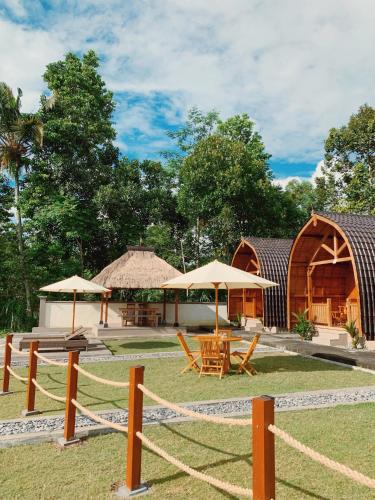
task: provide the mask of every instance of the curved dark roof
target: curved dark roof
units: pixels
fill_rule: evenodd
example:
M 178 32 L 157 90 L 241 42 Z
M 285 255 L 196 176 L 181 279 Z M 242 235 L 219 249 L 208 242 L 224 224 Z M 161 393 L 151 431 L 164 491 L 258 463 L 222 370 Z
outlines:
M 361 321 L 363 331 L 369 340 L 375 340 L 375 217 L 371 216 L 339 213 L 316 211 L 311 215 L 315 214 L 335 223 L 343 230 L 350 244 L 355 262 L 358 277 L 361 308 Z
M 264 313 L 264 326 L 272 326 L 287 327 L 287 284 L 288 264 L 289 256 L 293 240 L 289 239 L 250 237 L 242 238 L 253 247 L 258 257 L 261 270 L 262 277 L 280 284 L 278 287 L 272 287 L 265 290 L 264 295 L 263 307 Z

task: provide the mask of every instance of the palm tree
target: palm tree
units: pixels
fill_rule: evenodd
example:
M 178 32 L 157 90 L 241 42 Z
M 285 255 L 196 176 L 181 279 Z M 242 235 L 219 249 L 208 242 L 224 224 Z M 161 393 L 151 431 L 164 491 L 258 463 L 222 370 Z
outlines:
M 41 146 L 43 141 L 43 124 L 35 115 L 21 112 L 21 101 L 22 93 L 21 89 L 17 89 L 17 96 L 15 97 L 11 89 L 4 83 L 0 81 L 0 169 L 7 171 L 8 175 L 12 177 L 14 181 L 14 193 L 17 228 L 18 248 L 25 289 L 26 309 L 27 316 L 31 316 L 31 295 L 25 256 L 22 217 L 20 203 L 20 177 L 23 169 L 26 165 L 27 159 L 31 154 L 33 146 Z

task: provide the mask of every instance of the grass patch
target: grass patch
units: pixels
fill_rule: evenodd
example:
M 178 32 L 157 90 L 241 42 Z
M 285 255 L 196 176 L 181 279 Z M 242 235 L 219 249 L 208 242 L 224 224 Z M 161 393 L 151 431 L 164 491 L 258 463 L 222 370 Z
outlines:
M 31 446 L 23 446 L 0 450 L 1 480 L 1 497 L 6 500 L 15 499 L 53 498 L 106 499 L 113 498 L 110 486 L 124 478 L 126 439 L 121 433 L 87 439 L 82 445 L 61 451 L 49 443 Z M 221 426 L 203 423 L 183 423 L 163 426 L 147 426 L 144 430 L 147 436 L 177 458 L 199 470 L 218 478 L 246 487 L 251 487 L 251 472 L 252 460 L 248 428 Z M 374 403 L 352 406 L 344 406 L 328 409 L 299 412 L 282 413 L 276 414 L 276 424 L 303 442 L 326 455 L 370 476 L 374 476 L 373 462 L 375 439 L 371 431 L 375 409 Z M 276 439 L 276 497 L 282 500 L 316 499 L 323 500 L 351 499 L 355 500 L 375 498 L 372 491 L 314 462 Z M 152 486 L 147 498 L 162 499 L 166 498 L 183 499 L 191 498 L 220 499 L 235 498 L 188 476 L 144 448 L 142 475 Z M 360 423 L 353 426 L 353 421 Z
M 104 343 L 113 355 L 119 355 L 140 353 L 159 352 L 167 352 L 180 351 L 181 347 L 175 336 L 165 339 L 140 339 L 122 340 L 104 341 Z M 186 335 L 185 339 L 191 350 L 198 349 L 198 344 L 192 340 Z
M 205 377 L 199 378 L 194 371 L 180 375 L 181 369 L 186 366 L 186 358 L 154 359 L 146 359 L 141 361 L 145 368 L 145 383 L 150 389 L 166 399 L 176 402 L 182 402 L 237 397 L 249 397 L 262 394 L 271 394 L 372 385 L 375 383 L 375 377 L 371 374 L 312 359 L 280 353 L 260 353 L 254 357 L 253 363 L 259 374 L 250 378 L 245 374 L 239 375 L 233 374 L 226 376 L 221 380 L 216 377 Z M 83 376 L 79 376 L 79 384 L 78 401 L 92 410 L 127 408 L 128 390 L 103 385 L 92 381 Z M 25 404 L 25 385 L 11 377 L 10 388 L 13 394 L 1 398 L 0 411 L 0 419 L 18 418 Z M 88 363 L 84 365 L 87 370 L 101 377 L 122 381 L 128 381 L 129 366 L 134 366 L 135 361 L 112 361 L 114 362 Z M 65 368 L 49 366 L 40 366 L 38 372 L 37 380 L 50 392 L 61 396 L 65 395 L 65 382 L 66 372 Z M 37 391 L 36 408 L 47 414 L 63 413 L 63 404 L 52 400 Z M 27 368 L 17 368 L 15 372 L 26 376 Z M 155 404 L 146 398 L 144 404 Z

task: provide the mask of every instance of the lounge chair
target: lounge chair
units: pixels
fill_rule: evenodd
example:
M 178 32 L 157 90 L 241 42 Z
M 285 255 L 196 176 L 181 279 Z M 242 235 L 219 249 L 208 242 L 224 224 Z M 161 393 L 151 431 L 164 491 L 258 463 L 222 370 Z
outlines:
M 254 337 L 251 343 L 247 352 L 243 352 L 237 351 L 232 352 L 231 355 L 240 359 L 240 363 L 237 370 L 237 373 L 241 373 L 245 372 L 249 375 L 255 375 L 258 373 L 249 361 L 256 347 L 260 337 L 259 333 L 254 336 Z
M 177 337 L 188 361 L 188 365 L 180 372 L 183 373 L 188 370 L 192 369 L 198 372 L 200 371 L 200 368 L 196 361 L 200 358 L 200 351 L 192 351 L 190 350 L 182 333 L 178 331 L 177 336 Z
M 88 350 L 88 341 L 84 334 L 88 331 L 81 326 L 72 333 L 30 334 L 20 340 L 19 347 L 21 351 L 25 348 L 29 348 L 30 341 L 39 341 L 39 349 L 57 349 L 61 348 L 66 351 L 70 350 L 83 349 Z

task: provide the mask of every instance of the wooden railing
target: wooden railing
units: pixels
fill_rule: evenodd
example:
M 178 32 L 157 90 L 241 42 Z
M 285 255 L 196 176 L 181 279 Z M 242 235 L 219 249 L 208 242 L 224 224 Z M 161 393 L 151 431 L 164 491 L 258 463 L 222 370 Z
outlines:
M 355 321 L 357 326 L 358 326 L 359 318 L 359 310 L 358 303 L 351 302 L 349 299 L 346 302 L 346 306 L 347 320 L 348 322 L 353 321 Z
M 359 319 L 359 308 L 357 302 L 353 302 L 349 299 L 346 300 L 345 307 L 341 305 L 336 311 L 332 311 L 332 298 L 327 298 L 327 303 L 312 303 L 310 311 L 310 320 L 314 322 L 314 323 L 331 326 L 336 325 L 341 326 L 346 323 L 354 320 L 358 326 Z
M 310 318 L 314 323 L 327 325 L 332 327 L 332 306 L 331 299 L 327 299 L 327 303 L 311 303 L 311 311 Z

